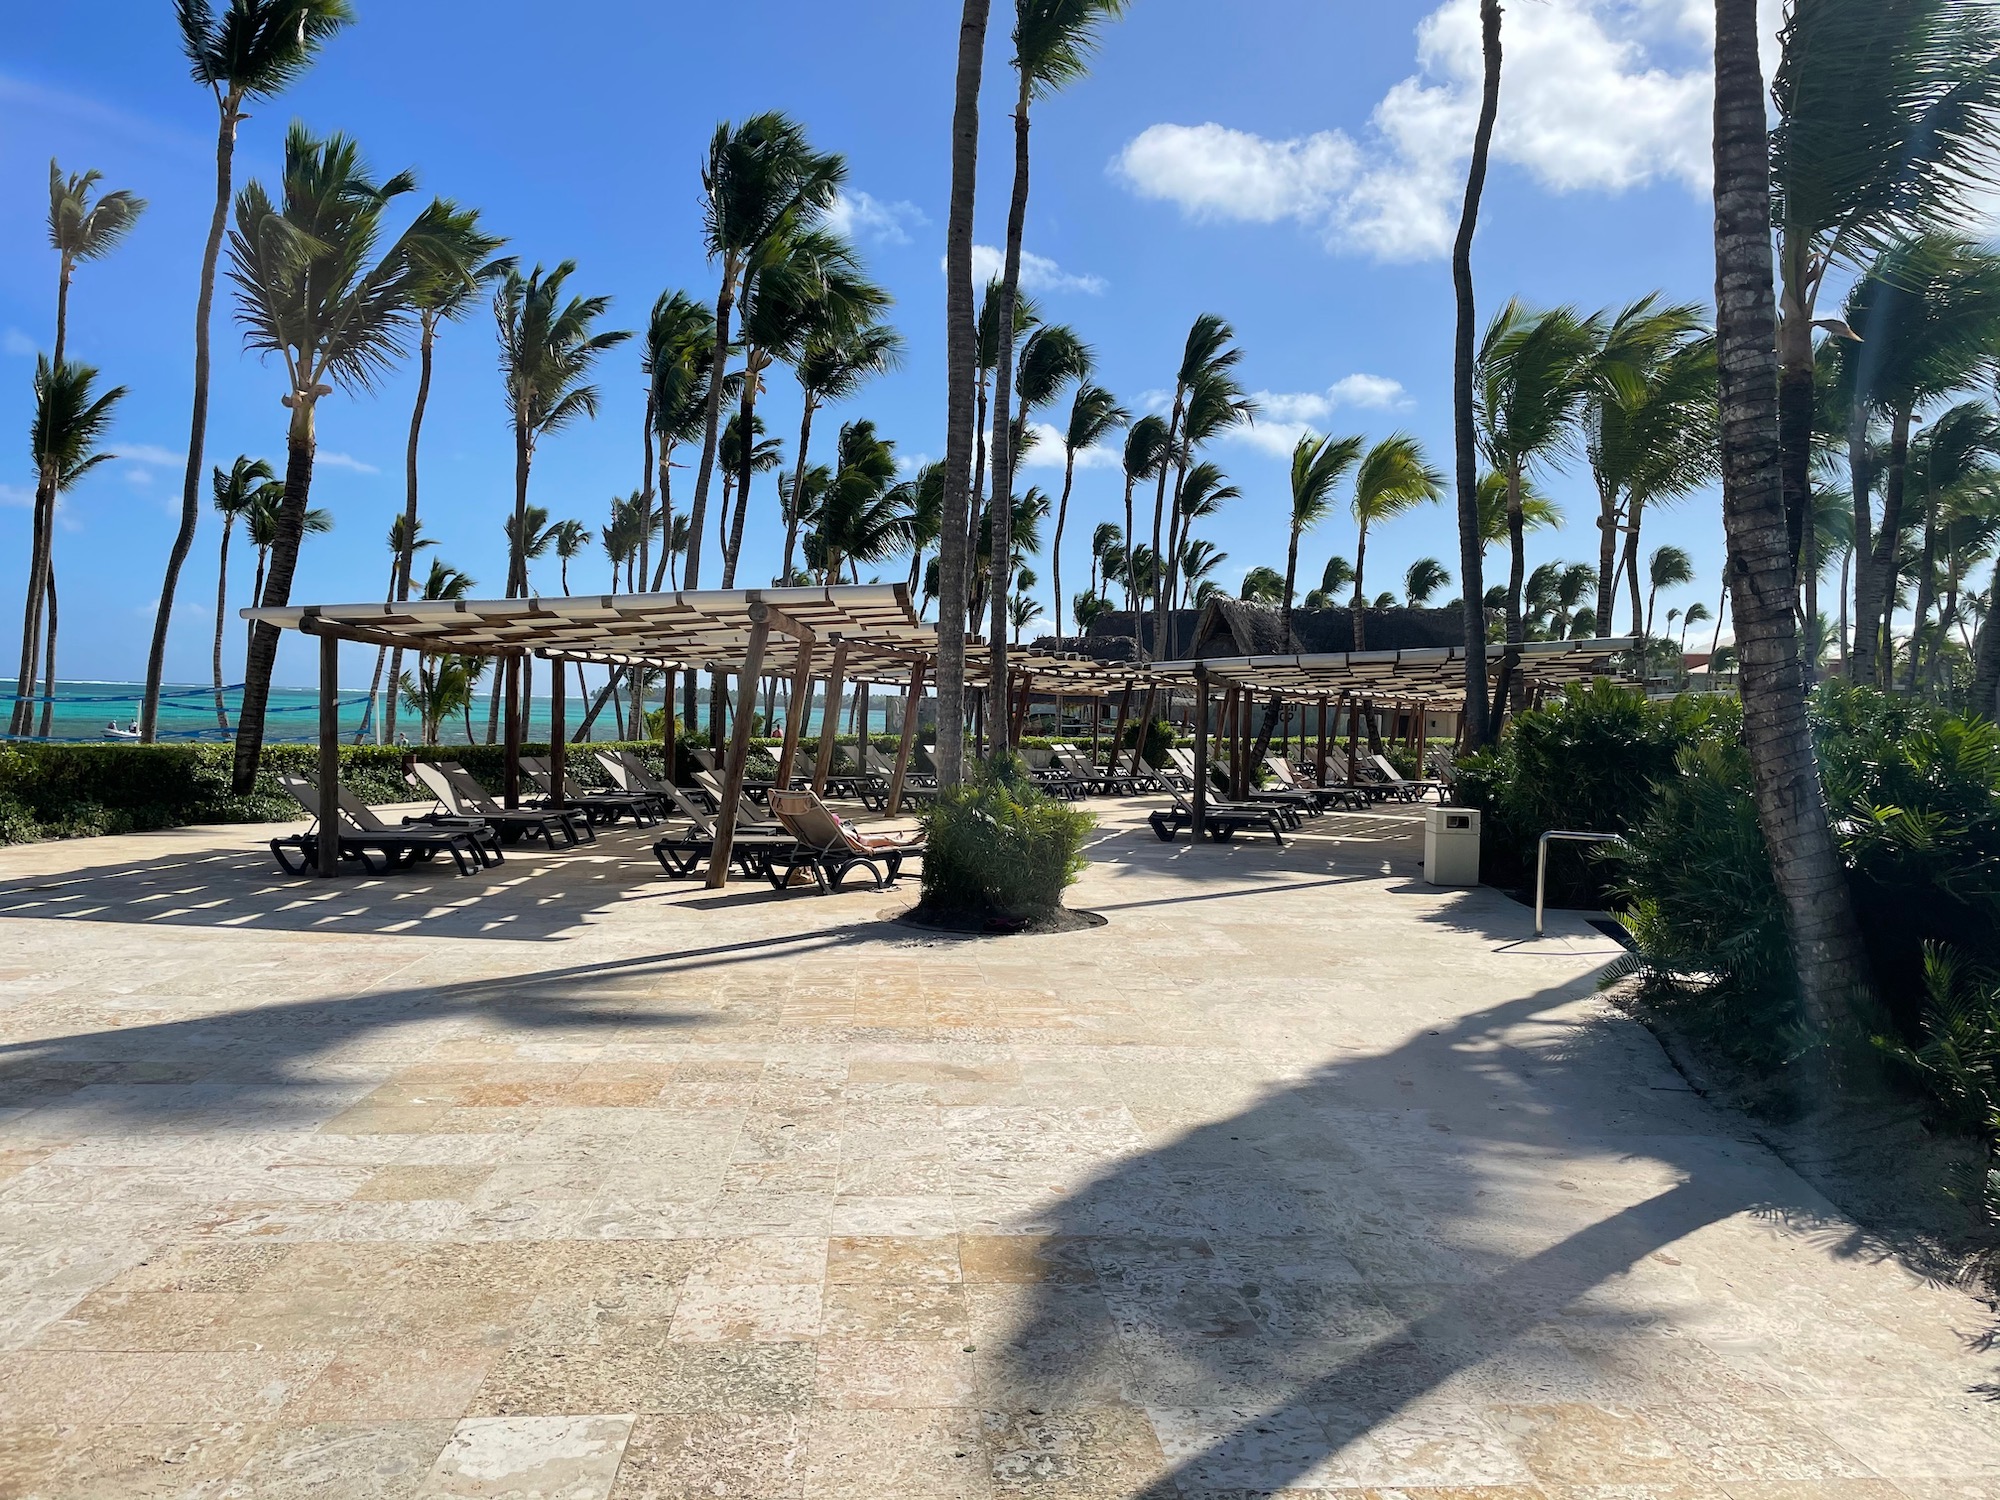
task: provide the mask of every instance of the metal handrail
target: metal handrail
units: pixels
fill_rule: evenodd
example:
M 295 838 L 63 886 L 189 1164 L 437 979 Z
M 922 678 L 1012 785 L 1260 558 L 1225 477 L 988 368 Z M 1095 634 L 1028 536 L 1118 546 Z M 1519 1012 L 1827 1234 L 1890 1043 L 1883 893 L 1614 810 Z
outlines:
M 1621 836 L 1603 833 L 1562 830 L 1549 830 L 1542 835 L 1538 844 L 1538 852 L 1535 915 L 1535 936 L 1540 939 L 1544 934 L 1544 917 L 1547 855 L 1550 842 L 1556 840 L 1593 844 L 1613 843 L 1623 845 L 1628 842 Z

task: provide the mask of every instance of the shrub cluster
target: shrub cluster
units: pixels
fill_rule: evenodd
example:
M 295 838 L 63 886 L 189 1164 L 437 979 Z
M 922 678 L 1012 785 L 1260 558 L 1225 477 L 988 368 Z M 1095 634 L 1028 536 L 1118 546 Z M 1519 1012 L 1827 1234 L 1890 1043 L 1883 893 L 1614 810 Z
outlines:
M 1096 822 L 1091 816 L 1038 790 L 1017 758 L 981 766 L 969 783 L 941 795 L 925 817 L 927 840 L 922 876 L 922 908 L 930 918 L 1032 921 L 1059 910 L 1063 893 L 1087 865 L 1082 846 Z

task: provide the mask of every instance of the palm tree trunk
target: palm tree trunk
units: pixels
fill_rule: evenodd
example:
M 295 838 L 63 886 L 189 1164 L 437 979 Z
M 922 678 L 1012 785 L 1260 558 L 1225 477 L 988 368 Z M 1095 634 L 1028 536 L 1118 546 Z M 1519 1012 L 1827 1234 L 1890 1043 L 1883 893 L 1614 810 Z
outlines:
M 212 651 L 212 669 L 214 704 L 219 728 L 226 734 L 229 729 L 223 682 L 223 650 L 224 628 L 227 606 L 228 562 L 234 515 L 225 515 L 220 545 L 214 637 Z
M 646 402 L 642 437 L 643 451 L 642 474 L 642 509 L 638 553 L 639 576 L 642 580 L 650 576 L 650 540 L 655 468 L 653 443 L 655 406 L 653 393 L 649 390 Z M 663 532 L 663 547 L 670 539 Z
M 1133 502 L 1134 480 L 1128 473 L 1125 484 L 1124 507 L 1126 530 L 1125 559 L 1125 579 L 1128 609 L 1132 616 L 1132 631 L 1136 646 L 1140 631 L 1138 619 L 1136 561 L 1132 539 L 1135 514 Z
M 1812 554 L 1810 469 L 1817 398 L 1810 282 L 1800 260 L 1809 253 L 1804 237 L 1786 236 L 1789 259 L 1780 268 L 1782 280 L 1778 326 L 1780 475 L 1789 543 L 1795 565 Z M 1816 608 L 1816 591 L 1810 573 L 1803 573 L 1798 582 L 1810 597 L 1809 614 Z
M 659 491 L 661 499 L 662 537 L 661 555 L 654 568 L 650 584 L 651 592 L 659 592 L 669 573 L 673 555 L 673 519 L 670 484 L 671 465 L 670 460 L 671 449 L 662 448 L 658 457 Z
M 1351 604 L 1352 647 L 1357 652 L 1366 650 L 1366 599 L 1364 591 L 1365 561 L 1367 538 L 1367 526 L 1364 520 L 1358 527 L 1354 586 Z M 1289 602 L 1287 612 L 1289 622 Z
M 369 701 L 364 711 L 360 725 L 356 729 L 352 743 L 359 745 L 363 743 L 373 715 L 376 696 L 380 692 L 383 673 L 388 654 L 387 647 L 378 646 L 369 693 Z M 386 602 L 394 604 L 400 560 L 400 556 L 393 563 Z
M 952 128 L 952 169 L 947 238 L 947 442 L 939 552 L 938 754 L 939 787 L 949 790 L 961 783 L 964 765 L 966 599 L 973 546 L 968 534 L 973 503 L 971 477 L 977 428 L 977 332 L 972 269 L 979 124 L 979 98 L 991 0 L 963 0 Z
M 526 515 L 533 454 L 531 439 L 524 421 L 518 417 L 515 422 L 515 489 L 512 530 L 509 550 L 506 598 L 527 597 L 527 563 L 524 548 L 526 537 Z M 486 732 L 486 744 L 493 744 L 499 737 L 500 718 L 506 673 L 496 669 L 489 697 L 489 715 Z
M 42 677 L 42 700 L 39 719 L 38 737 L 46 742 L 51 737 L 55 694 L 57 685 L 56 665 L 58 615 L 57 582 L 51 560 L 46 579 L 46 593 L 47 627 L 45 649 L 45 662 Z
M 787 521 L 780 579 L 781 585 L 790 585 L 798 536 L 804 480 L 807 468 L 809 447 L 816 402 L 809 391 L 805 397 L 794 475 L 791 509 Z
M 1872 595 L 1861 594 L 1856 622 L 1857 647 L 1864 638 L 1869 650 L 1867 679 L 1888 687 L 1890 679 L 1890 662 L 1893 656 L 1891 631 L 1898 572 L 1897 563 L 1901 537 L 1902 512 L 1907 489 L 1907 462 L 1911 415 L 1905 408 L 1892 412 L 1889 460 L 1884 476 L 1882 520 L 1874 541 L 1868 567 L 1873 586 Z
M 1490 744 L 1493 732 L 1488 718 L 1482 540 L 1478 512 L 1478 450 L 1473 388 L 1477 341 L 1475 293 L 1471 262 L 1498 107 L 1503 63 L 1501 0 L 1480 0 L 1483 71 L 1482 97 L 1452 264 L 1456 306 L 1454 358 L 1454 433 L 1465 644 L 1464 742 L 1470 749 Z
M 225 229 L 231 191 L 238 97 L 232 93 L 221 98 L 216 170 L 216 196 L 203 258 L 196 319 L 194 386 L 190 437 L 184 479 L 181 517 L 163 581 L 150 648 L 139 726 L 142 743 L 155 739 L 167 637 L 179 575 L 192 547 L 199 516 L 210 376 L 210 322 L 217 265 Z M 257 741 L 261 747 L 262 723 L 260 702 Z
M 1505 609 L 1506 640 L 1511 646 L 1525 643 L 1526 628 L 1523 610 L 1523 594 L 1526 574 L 1525 557 L 1525 521 L 1522 502 L 1523 474 L 1519 460 L 1509 462 L 1507 474 L 1507 516 L 1510 556 L 1510 570 Z
M 44 594 L 52 568 L 51 555 L 55 493 L 53 474 L 45 470 L 38 478 L 33 514 L 30 566 L 24 611 L 21 658 L 9 733 L 26 736 L 35 718 L 36 675 L 39 667 Z
M 1141 650 L 1140 660 L 1158 660 L 1162 649 L 1163 589 L 1165 577 L 1165 562 L 1162 555 L 1164 522 L 1166 514 L 1169 473 L 1172 466 L 1163 453 L 1157 484 L 1152 526 L 1153 574 L 1150 591 L 1154 627 L 1149 650 Z M 1169 438 L 1166 454 L 1171 454 L 1179 444 L 1185 411 L 1185 393 L 1177 390 L 1175 403 L 1170 415 Z M 1146 638 L 1135 616 L 1134 635 L 1141 647 L 1145 646 Z
M 758 351 L 751 349 L 746 356 L 746 369 L 739 409 L 743 438 L 736 489 L 736 503 L 728 534 L 724 559 L 722 585 L 725 590 L 734 587 L 751 490 L 756 445 L 754 439 L 754 414 L 756 391 L 761 368 Z
M 1851 625 L 1849 608 L 1850 590 L 1850 573 L 1854 558 L 1854 549 L 1848 548 L 1843 555 L 1841 574 L 1838 626 L 1843 673 L 1851 676 L 1852 661 L 1851 654 Z
M 1629 526 L 1627 530 L 1622 569 L 1631 608 L 1631 632 L 1637 636 L 1647 633 L 1642 602 L 1643 588 L 1639 575 L 1643 502 L 1634 496 Z
M 1061 553 L 1068 506 L 1072 492 L 1075 462 L 1074 450 L 1066 452 L 1065 475 L 1053 537 L 1051 557 L 1052 585 L 1054 593 L 1054 627 L 1059 646 L 1065 635 L 1064 626 L 1065 609 L 1061 586 Z
M 1835 846 L 1806 714 L 1806 687 L 1797 638 L 1795 559 L 1786 513 L 1778 423 L 1778 382 L 1765 95 L 1758 49 L 1757 0 L 1716 0 L 1715 186 L 1720 403 L 1727 562 L 1741 665 L 1744 740 L 1752 765 L 1758 816 L 1787 916 L 1806 1018 L 1824 1036 L 1850 1028 L 1867 1004 L 1866 964 L 1845 875 Z
M 1030 76 L 1021 69 L 1014 123 L 1014 176 L 1008 219 L 1001 298 L 997 319 L 999 358 L 995 378 L 992 471 L 989 660 L 989 681 L 1000 684 L 1007 682 L 1009 597 L 1012 575 L 1012 513 L 1014 425 L 1012 415 L 1015 340 L 1013 336 L 1030 176 Z M 1013 746 L 1013 715 L 1004 713 L 995 716 L 987 736 L 989 753 L 995 756 L 1011 753 Z
M 258 607 L 276 608 L 287 605 L 309 506 L 316 447 L 314 415 L 316 397 L 298 392 L 289 425 L 286 474 L 276 533 Z M 232 779 L 234 793 L 245 796 L 253 786 L 260 763 L 270 685 L 280 636 L 279 628 L 262 622 L 253 625 L 247 656 L 243 700 L 239 714 Z
M 419 383 L 412 411 L 406 447 L 406 497 L 402 551 L 398 559 L 394 597 L 399 602 L 410 599 L 413 558 L 419 523 L 419 444 L 432 378 L 435 316 L 427 311 L 423 319 L 420 347 Z M 402 650 L 398 646 L 392 653 L 384 739 L 391 744 L 395 739 Z
M 720 416 L 730 342 L 730 327 L 736 293 L 737 262 L 732 252 L 725 252 L 724 266 L 715 309 L 715 337 L 706 403 L 703 445 L 690 512 L 689 548 L 685 571 L 685 586 L 691 590 L 699 586 L 700 558 L 707 511 L 709 489 L 715 467 L 720 433 Z
M 1852 683 L 1873 679 L 1875 658 L 1875 639 L 1865 628 L 1874 593 L 1873 568 L 1873 529 L 1871 493 L 1874 479 L 1868 443 L 1868 409 L 1858 400 L 1850 412 L 1848 435 L 1850 481 L 1854 524 L 1848 563 L 1852 575 L 1853 635 L 1846 649 L 1847 680 Z M 1845 621 L 1847 606 L 1844 588 L 1843 617 Z
M 1600 635 L 1608 635 L 1611 628 L 1616 577 L 1619 512 L 1616 494 L 1600 489 L 1599 544 L 1598 574 L 1595 611 Z
M 269 559 L 269 547 L 259 547 L 251 596 L 251 603 L 254 608 L 261 602 Z M 256 626 L 249 623 L 246 627 L 246 667 L 249 643 L 256 635 Z
M 1989 587 L 1987 614 L 1979 636 L 1968 702 L 1969 711 L 1982 715 L 1995 722 L 2000 722 L 2000 564 L 1996 564 L 1995 575 Z
M 1917 692 L 1920 660 L 1924 629 L 1935 595 L 1933 576 L 1936 560 L 1936 543 L 1938 527 L 1938 502 L 1934 488 L 1929 484 L 1927 475 L 1926 487 L 1923 546 L 1915 596 L 1910 651 L 1906 667 L 1905 691 L 1913 695 Z
M 969 597 L 975 586 L 973 580 L 977 567 L 979 537 L 984 517 L 988 461 L 989 388 L 985 371 L 977 371 L 977 404 L 975 424 L 976 447 L 967 519 L 967 550 L 965 564 L 967 570 Z M 969 623 L 977 619 L 978 604 L 973 603 Z
M 1176 466 L 1172 503 L 1169 509 L 1167 547 L 1164 563 L 1165 587 L 1161 596 L 1163 601 L 1158 629 L 1164 632 L 1164 655 L 1166 659 L 1178 659 L 1179 647 L 1173 623 L 1172 608 L 1180 577 L 1181 553 L 1187 537 L 1190 519 L 1182 514 L 1182 501 L 1187 465 L 1186 454 Z M 1156 643 L 1162 639 L 1156 632 Z

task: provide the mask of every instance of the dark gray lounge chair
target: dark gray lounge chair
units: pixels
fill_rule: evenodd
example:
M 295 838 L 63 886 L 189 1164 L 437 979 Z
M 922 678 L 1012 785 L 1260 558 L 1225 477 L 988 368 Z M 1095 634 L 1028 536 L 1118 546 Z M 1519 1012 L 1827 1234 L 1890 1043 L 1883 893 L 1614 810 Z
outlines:
M 560 836 L 570 848 L 577 845 L 581 836 L 595 843 L 596 835 L 585 816 L 562 808 L 509 809 L 495 799 L 457 762 L 433 763 L 418 761 L 413 764 L 412 777 L 437 799 L 444 813 L 425 820 L 443 826 L 453 822 L 482 824 L 493 829 L 505 844 L 538 837 L 552 849 Z
M 439 852 L 449 854 L 460 875 L 472 875 L 482 868 L 499 865 L 504 859 L 497 836 L 486 826 L 389 825 L 345 788 L 336 788 L 340 826 L 335 832 L 339 860 L 358 862 L 367 873 L 379 875 L 432 861 Z M 269 844 L 273 856 L 287 875 L 303 875 L 317 870 L 320 839 L 325 835 L 318 822 L 321 789 L 310 778 L 280 773 L 279 783 L 315 821 L 305 833 L 272 839 Z M 297 855 L 298 863 L 287 857 L 288 850 Z

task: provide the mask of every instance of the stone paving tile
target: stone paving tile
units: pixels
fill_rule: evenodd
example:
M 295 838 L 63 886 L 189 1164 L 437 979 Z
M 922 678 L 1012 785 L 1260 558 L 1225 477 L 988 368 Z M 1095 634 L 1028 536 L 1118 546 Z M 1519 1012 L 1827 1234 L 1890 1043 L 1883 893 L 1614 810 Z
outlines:
M 1100 932 L 970 943 L 883 926 L 882 894 L 711 900 L 652 874 L 641 835 L 614 831 L 587 857 L 510 857 L 504 881 L 278 881 L 231 828 L 0 850 L 0 995 L 0 1495 L 199 1500 L 444 1496 L 1128 1499 L 1146 1488 L 1214 1500 L 2000 1500 L 2000 1431 L 1974 1389 L 1996 1372 L 1967 1349 L 1988 1324 L 1976 1304 L 1885 1264 L 1838 1258 L 1839 1215 L 1676 1076 L 1652 1040 L 1592 996 L 1612 947 L 1564 913 L 1535 945 L 1519 909 L 1491 894 L 1415 885 L 1407 815 L 1323 819 L 1285 848 L 1159 846 L 1119 807 L 1077 898 L 1112 917 Z

